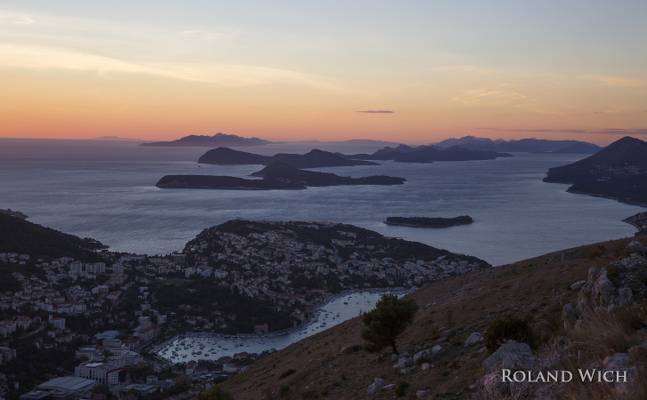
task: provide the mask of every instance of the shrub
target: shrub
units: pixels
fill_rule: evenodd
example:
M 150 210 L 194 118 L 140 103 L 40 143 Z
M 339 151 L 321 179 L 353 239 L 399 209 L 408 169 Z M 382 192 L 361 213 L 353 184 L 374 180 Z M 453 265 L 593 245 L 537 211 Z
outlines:
M 279 379 L 283 379 L 295 373 L 296 371 L 293 369 L 289 369 L 283 372 L 279 375 Z
M 409 389 L 410 385 L 408 382 L 404 381 L 399 383 L 398 384 L 395 389 L 396 398 L 397 397 L 403 397 L 405 396 L 408 389 Z
M 507 318 L 498 319 L 492 322 L 485 333 L 485 340 L 487 348 L 491 352 L 495 351 L 499 346 L 508 340 L 513 340 L 526 343 L 533 347 L 534 345 L 534 338 L 530 327 L 527 322 L 527 321 L 513 317 L 505 317 Z
M 384 295 L 378 302 L 375 309 L 365 314 L 363 318 L 364 328 L 362 332 L 362 336 L 367 343 L 367 350 L 372 351 L 379 351 L 386 347 L 390 346 L 394 353 L 398 353 L 396 342 L 397 338 L 413 320 L 418 308 L 416 304 L 413 300 L 405 299 L 401 299 L 394 295 Z
M 197 396 L 197 400 L 233 400 L 233 396 L 229 393 L 217 386 L 214 386 L 202 392 Z
M 620 281 L 620 272 L 619 270 L 616 266 L 612 265 L 608 265 L 606 269 L 608 279 L 616 286 L 618 286 Z

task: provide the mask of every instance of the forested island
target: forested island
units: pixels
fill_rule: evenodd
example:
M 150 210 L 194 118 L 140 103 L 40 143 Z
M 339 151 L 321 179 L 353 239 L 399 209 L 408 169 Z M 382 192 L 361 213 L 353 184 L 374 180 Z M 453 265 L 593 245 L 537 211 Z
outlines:
M 198 159 L 198 162 L 203 164 L 226 165 L 244 165 L 249 164 L 268 165 L 274 163 L 282 163 L 290 165 L 297 168 L 312 168 L 369 165 L 377 165 L 376 163 L 368 161 L 350 158 L 341 154 L 315 149 L 303 154 L 279 153 L 272 156 L 266 156 L 245 152 L 224 147 L 220 147 L 208 151 Z
M 156 186 L 165 189 L 216 189 L 239 190 L 272 190 L 303 189 L 310 187 L 359 185 L 401 185 L 407 180 L 403 178 L 379 175 L 355 178 L 338 175 L 331 173 L 301 170 L 289 164 L 279 162 L 275 162 L 251 175 L 263 179 L 250 179 L 227 176 L 193 175 L 166 175 L 157 182 Z
M 433 217 L 386 217 L 385 224 L 389 225 L 413 227 L 424 228 L 445 228 L 460 225 L 466 225 L 474 222 L 473 218 L 466 215 L 451 218 Z

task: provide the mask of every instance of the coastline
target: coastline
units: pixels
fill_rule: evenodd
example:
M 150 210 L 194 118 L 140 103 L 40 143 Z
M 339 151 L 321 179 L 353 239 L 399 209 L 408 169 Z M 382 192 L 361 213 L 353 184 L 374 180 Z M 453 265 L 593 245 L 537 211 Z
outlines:
M 647 203 L 643 203 L 636 201 L 632 201 L 616 196 L 605 195 L 586 192 L 573 189 L 572 190 L 573 184 L 571 183 L 569 188 L 567 188 L 566 192 L 574 194 L 585 195 L 593 197 L 602 198 L 616 201 L 620 203 L 645 208 L 647 208 Z M 546 182 L 549 183 L 562 183 L 560 182 Z
M 307 321 L 295 327 L 269 332 L 265 334 L 244 333 L 236 334 L 226 334 L 211 332 L 187 332 L 173 336 L 158 344 L 154 345 L 148 350 L 150 354 L 163 359 L 172 364 L 176 363 L 163 357 L 159 354 L 161 350 L 170 346 L 173 342 L 189 338 L 225 340 L 228 339 L 271 339 L 296 333 L 315 322 L 322 311 L 322 308 L 327 304 L 351 294 L 365 292 L 373 294 L 388 294 L 406 295 L 414 292 L 416 288 L 409 288 L 400 287 L 396 288 L 380 288 L 350 289 L 334 294 L 326 296 L 317 306 L 313 306 L 313 310 L 311 315 Z M 251 353 L 253 354 L 263 354 L 262 353 Z

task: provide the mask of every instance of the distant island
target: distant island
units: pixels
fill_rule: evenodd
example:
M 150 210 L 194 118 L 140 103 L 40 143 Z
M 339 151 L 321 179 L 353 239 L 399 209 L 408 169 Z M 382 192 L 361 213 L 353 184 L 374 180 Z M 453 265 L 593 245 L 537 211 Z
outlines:
M 600 146 L 587 142 L 572 140 L 555 140 L 537 139 L 531 138 L 515 140 L 505 140 L 501 139 L 495 140 L 472 136 L 467 136 L 459 138 L 452 138 L 436 143 L 436 146 L 443 148 L 449 148 L 455 146 L 459 146 L 466 149 L 484 151 L 507 152 L 548 153 L 554 153 L 593 154 L 600 150 Z
M 457 146 L 453 146 L 445 148 L 433 145 L 426 145 L 414 147 L 402 144 L 395 147 L 386 147 L 371 154 L 357 154 L 345 156 L 352 159 L 373 160 L 391 160 L 397 162 L 422 163 L 430 163 L 440 161 L 460 161 L 483 160 L 491 160 L 502 157 L 513 157 L 510 154 L 484 150 L 474 150 Z
M 623 202 L 637 204 L 647 204 L 647 142 L 631 137 L 624 137 L 601 150 L 595 154 L 571 164 L 550 169 L 544 181 L 555 183 L 568 183 L 573 185 L 567 191 L 616 199 Z
M 280 153 L 273 156 L 265 156 L 232 149 L 225 147 L 220 147 L 208 151 L 198 159 L 198 162 L 203 164 L 226 165 L 243 165 L 250 164 L 267 165 L 274 162 L 279 162 L 291 165 L 297 168 L 311 168 L 366 165 L 377 165 L 376 163 L 363 160 L 352 159 L 341 154 L 315 149 L 305 154 L 300 154 Z
M 301 170 L 287 163 L 274 162 L 251 175 L 263 179 L 249 179 L 227 176 L 193 175 L 166 175 L 157 182 L 156 186 L 165 189 L 210 189 L 233 190 L 271 190 L 304 189 L 308 187 L 341 186 L 346 185 L 399 185 L 404 183 L 406 179 L 397 177 L 383 176 L 371 176 L 356 178 L 340 176 L 336 174 Z
M 391 225 L 424 228 L 444 228 L 453 226 L 470 224 L 474 222 L 473 218 L 466 215 L 451 218 L 433 217 L 387 217 L 384 224 Z
M 191 135 L 185 136 L 176 140 L 168 141 L 151 142 L 141 143 L 142 146 L 175 147 L 205 147 L 228 146 L 253 146 L 269 144 L 271 142 L 255 137 L 247 138 L 236 135 L 223 133 L 218 133 L 212 136 L 206 135 Z
M 233 190 L 276 190 L 299 189 L 306 189 L 305 185 L 299 183 L 275 181 L 267 179 L 249 179 L 227 176 L 195 175 L 165 175 L 157 182 L 156 187 L 164 189 L 210 189 Z

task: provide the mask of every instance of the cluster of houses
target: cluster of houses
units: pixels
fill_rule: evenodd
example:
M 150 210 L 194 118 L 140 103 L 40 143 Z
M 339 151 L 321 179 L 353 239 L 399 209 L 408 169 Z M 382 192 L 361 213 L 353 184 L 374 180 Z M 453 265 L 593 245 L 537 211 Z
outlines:
M 103 252 L 104 261 L 85 262 L 69 257 L 45 259 L 17 253 L 0 253 L 0 262 L 12 266 L 12 274 L 21 285 L 16 291 L 0 292 L 0 400 L 9 386 L 18 384 L 7 380 L 11 370 L 4 372 L 1 368 L 17 358 L 26 355 L 7 345 L 14 339 L 21 337 L 33 337 L 35 342 L 41 343 L 40 336 L 47 338 L 41 348 L 63 348 L 79 341 L 87 343 L 71 351 L 70 357 L 79 360 L 70 374 L 48 379 L 21 395 L 22 400 L 68 399 L 88 398 L 97 385 L 106 385 L 115 397 L 142 397 L 173 388 L 178 384 L 178 377 L 189 382 L 188 391 L 172 394 L 173 398 L 180 400 L 191 398 L 220 375 L 212 375 L 196 369 L 170 366 L 166 361 L 153 356 L 142 356 L 140 350 L 154 342 L 167 322 L 167 316 L 153 308 L 150 282 L 161 275 L 183 277 L 197 274 L 185 272 L 185 256 L 180 253 L 162 257 L 153 257 Z M 89 338 L 68 324 L 68 319 L 87 318 L 91 321 L 113 321 L 119 325 L 118 329 L 103 331 Z M 134 298 L 132 308 L 126 316 L 120 319 L 106 311 Z M 132 381 L 130 371 L 142 367 L 150 367 L 154 370 L 142 380 Z M 173 369 L 173 379 L 160 377 L 158 373 L 168 367 Z
M 333 292 L 361 287 L 409 287 L 482 267 L 482 262 L 455 255 L 437 257 L 433 259 L 419 259 L 412 255 L 407 260 L 397 259 L 381 247 L 359 236 L 356 232 L 337 227 L 328 242 L 308 239 L 308 233 L 316 237 L 318 229 L 330 231 L 330 224 L 310 223 L 306 226 L 292 226 L 282 223 L 275 223 L 268 230 L 266 222 L 261 229 L 258 223 L 250 221 L 238 221 L 237 229 L 231 230 L 212 228 L 209 235 L 201 235 L 191 241 L 184 251 L 191 264 L 185 271 L 186 276 L 195 275 L 223 282 L 251 298 L 267 300 L 286 310 L 290 310 L 293 318 L 299 322 L 308 316 L 301 311 L 311 309 Z M 305 230 L 311 231 L 304 234 L 299 234 Z

